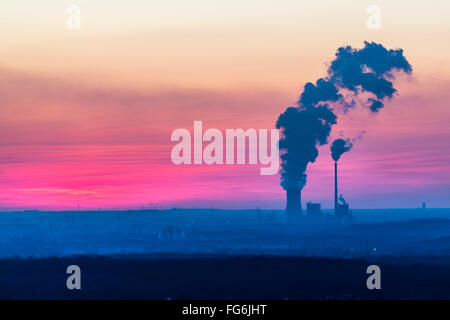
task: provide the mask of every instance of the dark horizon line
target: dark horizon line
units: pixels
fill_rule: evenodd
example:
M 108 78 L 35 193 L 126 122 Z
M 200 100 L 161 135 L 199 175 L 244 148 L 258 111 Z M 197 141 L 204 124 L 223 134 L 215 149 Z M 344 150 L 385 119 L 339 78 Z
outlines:
M 154 208 L 128 209 L 101 208 L 95 209 L 71 209 L 73 210 L 65 209 L 33 209 L 1 208 L 0 213 L 29 213 L 38 212 L 42 213 L 49 212 L 59 213 L 70 212 L 81 212 L 85 213 L 90 212 L 129 212 L 158 211 L 174 211 L 179 210 L 190 211 L 194 210 L 207 211 L 213 210 L 220 211 L 261 211 L 271 212 L 269 211 L 285 212 L 285 208 L 277 209 L 252 208 L 232 209 L 208 207 L 202 207 L 194 208 L 182 207 L 160 208 L 152 207 Z M 370 211 L 383 210 L 418 210 L 422 211 L 433 210 L 450 210 L 450 207 L 428 207 L 424 208 L 420 207 L 392 207 L 388 208 L 352 208 L 349 210 L 355 210 L 359 211 L 364 210 Z M 335 208 L 322 208 L 324 213 L 333 212 Z

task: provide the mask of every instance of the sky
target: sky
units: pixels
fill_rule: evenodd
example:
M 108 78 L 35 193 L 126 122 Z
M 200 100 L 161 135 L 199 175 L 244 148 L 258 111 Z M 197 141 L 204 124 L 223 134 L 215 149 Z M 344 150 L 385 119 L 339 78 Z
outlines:
M 285 193 L 279 185 L 279 175 L 261 176 L 257 165 L 174 165 L 171 161 L 171 133 L 178 128 L 193 130 L 194 120 L 202 120 L 204 128 L 274 128 L 278 115 L 297 101 L 305 83 L 326 75 L 327 66 L 340 46 L 362 47 L 365 41 L 374 41 L 392 49 L 402 48 L 413 69 L 412 76 L 399 76 L 394 83 L 399 92 L 376 116 L 360 108 L 339 115 L 338 124 L 333 128 L 330 140 L 340 136 L 353 137 L 365 131 L 352 150 L 342 156 L 339 166 L 340 190 L 353 208 L 419 207 L 423 201 L 430 207 L 450 207 L 450 40 L 450 3 L 446 1 L 347 1 L 229 0 L 107 1 L 15 0 L 0 4 L 0 174 L 0 209 L 123 209 L 149 207 L 263 208 L 282 209 L 285 204 Z M 308 181 L 302 193 L 303 199 L 322 203 L 326 209 L 333 206 L 333 164 L 328 146 L 319 147 L 319 158 L 307 169 Z M 79 5 L 82 27 L 78 30 L 69 30 L 66 25 L 69 5 Z M 374 3 L 381 9 L 381 29 L 369 29 L 366 24 L 369 14 L 365 11 Z

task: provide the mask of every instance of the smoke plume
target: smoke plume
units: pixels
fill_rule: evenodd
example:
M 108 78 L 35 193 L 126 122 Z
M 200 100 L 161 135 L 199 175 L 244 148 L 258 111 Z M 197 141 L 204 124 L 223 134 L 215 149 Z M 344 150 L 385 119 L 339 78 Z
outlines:
M 346 200 L 344 199 L 343 194 L 340 194 L 339 196 L 339 200 L 341 203 L 342 204 L 347 204 Z
M 372 112 L 377 112 L 384 107 L 384 101 L 391 98 L 396 91 L 392 82 L 395 77 L 393 71 L 411 73 L 412 69 L 409 63 L 403 55 L 403 49 L 389 50 L 380 44 L 365 42 L 363 49 L 356 49 L 349 46 L 342 47 L 337 50 L 335 59 L 331 63 L 326 77 L 320 78 L 314 83 L 309 82 L 305 84 L 304 89 L 295 107 L 289 107 L 279 116 L 276 126 L 283 133 L 280 139 L 281 161 L 281 186 L 286 189 L 303 188 L 306 183 L 306 169 L 308 164 L 315 161 L 318 155 L 318 146 L 326 144 L 333 125 L 337 123 L 337 117 L 333 109 L 339 106 L 346 110 L 358 104 L 368 108 Z M 368 96 L 364 101 L 363 97 Z
M 279 148 L 282 150 L 281 157 L 282 164 L 281 177 L 281 184 L 284 189 L 293 189 L 302 188 L 306 183 L 306 168 L 309 162 L 314 162 L 318 155 L 317 144 L 321 145 L 326 144 L 333 124 L 336 124 L 337 117 L 326 103 L 317 107 L 301 108 L 291 107 L 287 108 L 285 112 L 280 115 L 276 124 L 277 128 L 282 128 L 283 136 L 280 140 Z
M 343 153 L 350 151 L 356 141 L 361 139 L 366 132 L 362 131 L 355 137 L 351 139 L 345 139 L 339 138 L 333 141 L 333 142 L 330 147 L 331 153 L 331 155 L 334 161 L 338 161 Z
M 350 151 L 353 146 L 353 143 L 348 139 L 345 140 L 340 138 L 335 140 L 334 140 L 330 148 L 331 150 L 331 154 L 334 161 L 338 161 L 343 153 L 349 151 Z

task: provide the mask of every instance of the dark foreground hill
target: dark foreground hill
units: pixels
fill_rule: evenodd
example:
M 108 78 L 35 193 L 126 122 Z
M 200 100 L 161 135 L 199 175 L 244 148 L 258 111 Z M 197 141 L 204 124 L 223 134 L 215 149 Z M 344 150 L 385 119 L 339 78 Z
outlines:
M 0 261 L 0 298 L 5 299 L 430 299 L 450 299 L 450 266 L 410 265 L 379 264 L 382 272 L 382 290 L 368 290 L 366 286 L 366 268 L 370 263 L 360 260 L 329 259 L 265 256 L 231 256 L 227 257 L 209 256 L 127 256 L 108 257 L 100 256 L 78 256 L 67 258 L 23 259 L 8 259 Z M 68 290 L 66 286 L 66 267 L 73 264 L 80 266 L 82 290 Z
M 381 268 L 381 282 L 382 290 L 368 290 L 366 286 L 366 267 L 372 263 L 361 260 L 327 259 L 292 257 L 263 256 L 118 256 L 114 257 L 94 256 L 80 256 L 65 258 L 23 259 L 10 259 L 0 260 L 0 298 L 5 299 L 430 299 L 450 299 L 450 266 L 378 263 Z M 66 286 L 66 267 L 73 264 L 81 267 L 81 290 L 68 290 Z

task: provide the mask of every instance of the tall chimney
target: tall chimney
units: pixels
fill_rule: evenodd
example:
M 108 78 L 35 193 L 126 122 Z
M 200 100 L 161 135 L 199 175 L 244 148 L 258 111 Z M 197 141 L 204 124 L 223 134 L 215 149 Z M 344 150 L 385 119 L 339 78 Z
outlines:
M 286 190 L 287 194 L 287 198 L 286 213 L 288 215 L 297 215 L 302 213 L 301 198 L 301 189 L 288 189 Z
M 337 161 L 335 161 L 335 192 L 334 203 L 335 213 L 336 213 L 338 205 L 338 190 L 337 173 Z

